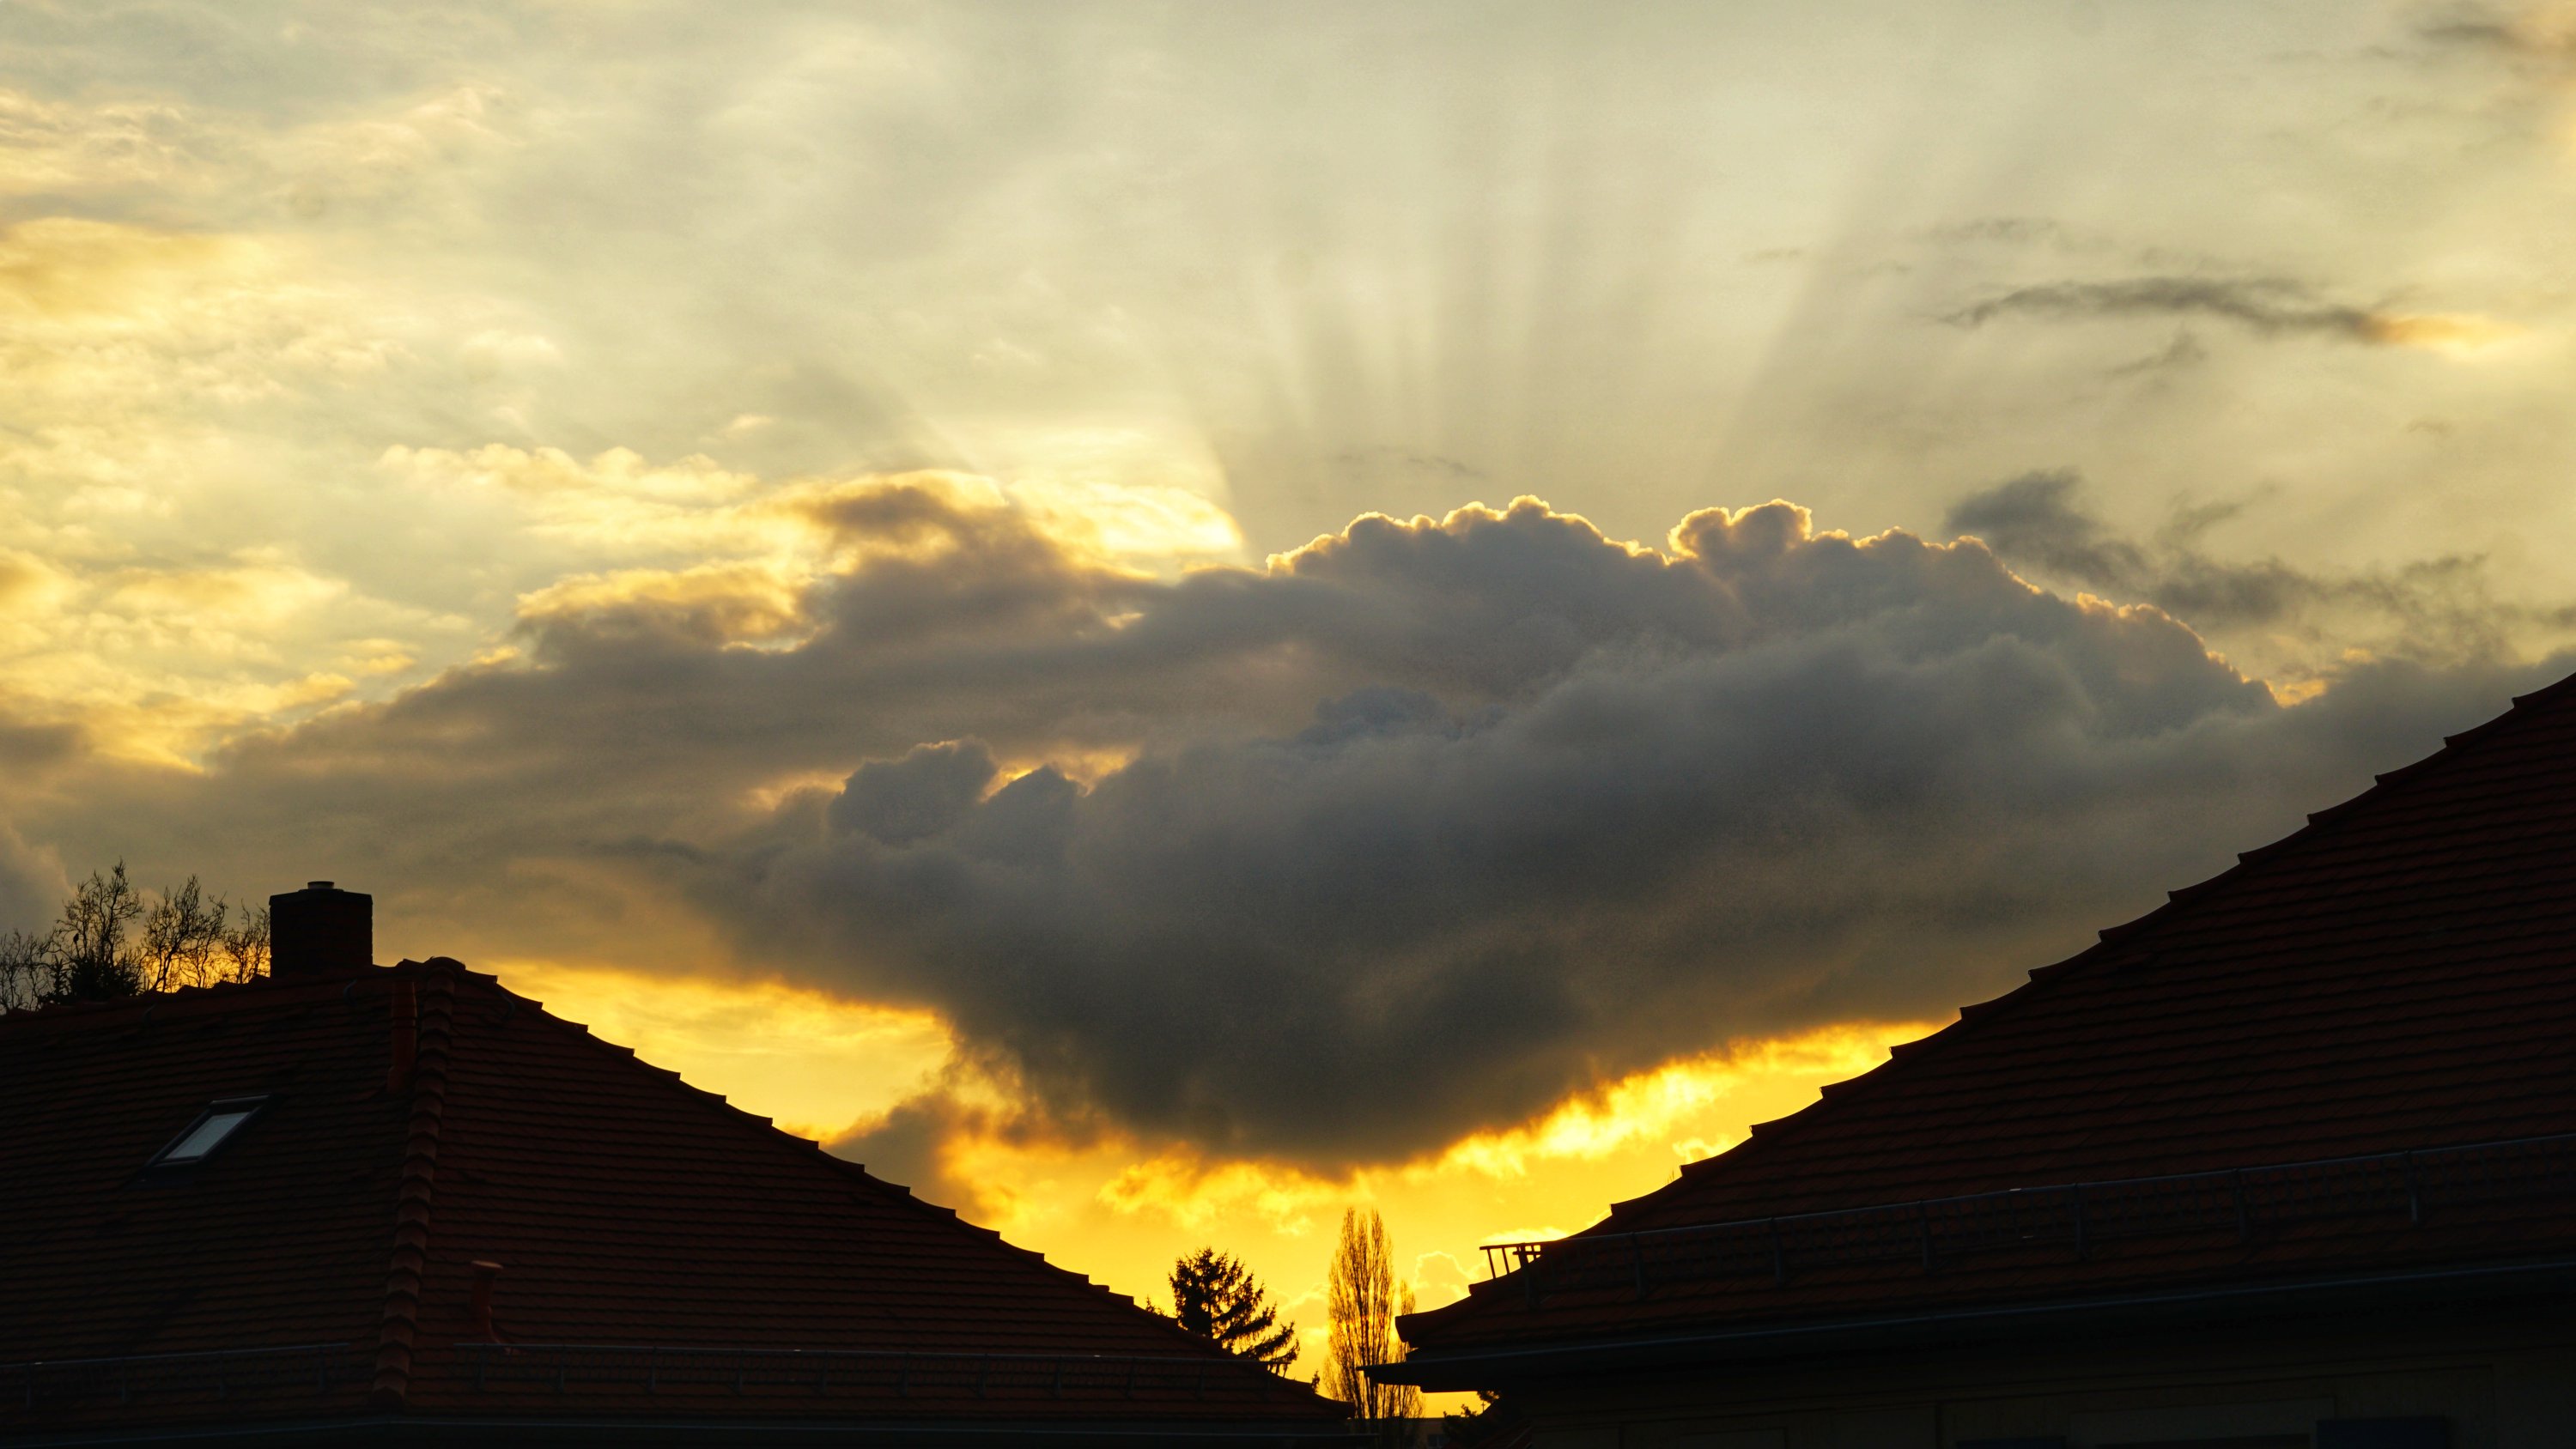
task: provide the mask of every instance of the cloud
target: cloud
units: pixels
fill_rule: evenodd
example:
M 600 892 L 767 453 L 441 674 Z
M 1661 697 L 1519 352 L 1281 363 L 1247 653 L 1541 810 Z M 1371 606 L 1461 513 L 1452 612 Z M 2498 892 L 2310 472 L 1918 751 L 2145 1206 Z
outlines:
M 2384 655 L 2442 658 L 2500 654 L 2514 633 L 2559 631 L 2576 624 L 2576 609 L 2524 605 L 2494 596 L 2483 556 L 2457 553 L 2386 567 L 2342 571 L 2299 567 L 2277 557 L 2231 562 L 2204 547 L 2206 534 L 2243 510 L 2233 502 L 2178 510 L 2158 533 L 2144 540 L 2119 533 L 2080 504 L 2081 478 L 2070 470 L 2032 472 L 1994 485 L 1953 503 L 1944 517 L 1944 528 L 1980 538 L 2013 566 L 2111 595 L 2146 600 L 2206 631 L 2263 630 L 2275 637 L 2301 638 L 2337 654 L 2359 646 Z
M 292 712 L 336 698 L 352 687 L 348 678 L 295 646 L 340 636 L 355 618 L 384 620 L 385 610 L 351 599 L 345 582 L 314 573 L 267 550 L 243 550 L 234 557 L 191 562 L 168 559 L 55 563 L 31 554 L 0 551 L 0 658 L 9 668 L 8 710 L 50 739 L 67 742 L 47 755 L 58 760 L 78 744 L 136 757 L 177 761 L 211 733 L 256 722 L 274 724 Z M 398 673 L 412 662 L 370 638 L 344 656 L 339 667 L 380 675 Z
M 73 404 L 131 419 L 144 405 L 191 406 L 207 401 L 236 404 L 279 396 L 292 384 L 350 379 L 380 372 L 401 351 L 388 322 L 342 285 L 316 275 L 313 259 L 296 244 L 251 236 L 215 235 L 60 216 L 35 218 L 0 227 L 0 315 L 9 321 L 0 367 L 16 389 L 52 406 Z
M 962 1108 L 952 1096 L 928 1092 L 910 1097 L 864 1129 L 826 1143 L 832 1153 L 867 1166 L 880 1178 L 903 1185 L 930 1202 L 957 1206 L 968 1216 L 984 1221 L 991 1215 L 976 1210 L 984 1205 L 981 1185 L 947 1170 L 945 1148 L 950 1141 L 983 1129 L 987 1114 Z
M 2536 58 L 2563 63 L 2576 51 L 2576 7 L 2560 3 L 2533 3 L 2510 7 L 2458 6 L 2418 24 L 2417 35 L 2438 44 L 2498 51 L 2519 57 Z
M 1880 1064 L 1888 1043 L 1916 1039 L 1940 1024 L 1928 1022 L 1908 1024 L 1843 1023 L 1745 1048 L 1675 1061 L 1598 1086 L 1561 1102 L 1544 1117 L 1497 1132 L 1477 1132 L 1447 1145 L 1435 1160 L 1407 1165 L 1407 1176 L 1424 1179 L 1466 1170 L 1490 1177 L 1520 1177 L 1551 1160 L 1600 1160 L 1641 1139 L 1665 1138 L 1677 1160 L 1694 1160 L 1725 1148 L 1696 1138 L 1674 1141 L 1669 1135 L 1684 1123 L 1701 1118 L 1748 1080 L 1809 1073 L 1822 1080 L 1842 1080 Z
M 70 886 L 59 859 L 50 851 L 32 847 L 7 822 L 0 822 L 0 931 L 40 931 L 51 923 Z M 14 752 L 14 742 L 8 733 L 0 730 L 0 760 L 7 760 Z
M 803 611 L 807 577 L 793 570 L 755 561 L 701 564 L 677 570 L 633 569 L 570 577 L 520 597 L 518 609 L 522 625 L 541 632 L 554 621 L 571 621 L 575 627 L 619 627 L 715 643 L 776 640 L 800 635 L 811 626 Z
M 179 108 L 144 101 L 89 106 L 39 97 L 18 89 L 0 89 L 0 194 L 52 196 L 166 181 L 196 159 L 189 144 L 187 118 Z
M 1392 446 L 1378 446 L 1346 449 L 1332 459 L 1337 466 L 1356 472 L 1372 473 L 1389 470 L 1439 476 L 1456 482 L 1473 483 L 1487 478 L 1484 470 L 1452 457 Z
M 974 1158 L 980 1155 L 1055 1151 L 1059 1156 L 1068 1144 L 1088 1146 L 1100 1138 L 1099 1123 L 1075 1123 L 1028 1109 L 1013 1098 L 1007 1073 L 979 1072 L 971 1059 L 954 1059 L 919 1089 L 901 1098 L 886 1112 L 825 1143 L 829 1151 L 863 1165 L 880 1178 L 903 1185 L 927 1201 L 954 1207 L 970 1219 L 987 1224 L 1008 1218 L 1019 1210 L 1018 1192 L 1007 1177 L 980 1171 Z
M 1925 228 L 1918 234 L 1928 241 L 1946 244 L 1984 244 L 2027 248 L 2044 247 L 2065 252 L 2102 251 L 2109 245 L 2104 238 L 2083 232 L 2053 218 L 2032 216 L 1989 216 Z
M 2187 330 L 2178 330 L 2165 347 L 2157 352 L 2107 369 L 2109 376 L 2149 376 L 2200 367 L 2209 361 L 2209 349 Z
M 526 616 L 522 652 L 217 752 L 202 778 L 101 780 L 30 836 L 105 859 L 124 838 L 228 840 L 228 868 L 268 879 L 367 878 L 389 947 L 704 970 L 704 934 L 670 929 L 675 912 L 715 930 L 741 964 L 861 1000 L 935 1013 L 959 1042 L 959 1094 L 876 1129 L 866 1151 L 938 1170 L 942 1133 L 1100 1134 L 1318 1174 L 1418 1159 L 1660 1064 L 1843 1021 L 1936 1018 L 2196 878 L 2490 711 L 2545 671 L 2484 664 L 2353 664 L 2294 709 L 2216 659 L 2169 614 L 2034 589 L 1980 543 L 1822 532 L 1792 504 L 1691 514 L 1658 549 L 1622 543 L 1535 500 L 1408 521 L 1369 516 L 1264 565 L 1151 577 L 1095 557 L 1001 497 L 919 477 L 845 483 L 805 504 L 835 564 L 792 585 L 796 631 L 777 639 L 666 623 L 684 599 L 607 587 Z M 2057 519 L 2063 556 L 2131 568 L 2117 542 Z
M 2219 861 L 2214 842 L 2257 843 L 2337 755 L 2333 706 L 2283 712 L 2158 611 L 2066 603 L 2025 589 L 1978 547 L 1816 536 L 1788 505 L 1691 519 L 1669 559 L 1632 556 L 1529 504 L 1508 513 L 1371 529 L 1315 551 L 1363 588 L 1417 586 L 1446 563 L 1527 588 L 1526 635 L 1464 699 L 1385 682 L 1324 701 L 1307 730 L 1154 753 L 1080 791 L 1045 768 L 1003 783 L 981 751 L 923 752 L 856 772 L 815 833 L 728 860 L 707 897 L 805 960 L 842 960 L 858 988 L 932 1002 L 1050 1101 L 1237 1154 L 1322 1166 L 1403 1156 L 1473 1129 L 1522 1119 L 1595 1079 L 1722 1039 L 1802 1028 L 1862 1011 L 1927 1011 L 2082 919 L 2106 920 L 2143 878 L 2181 884 Z M 1471 603 L 1448 636 L 1454 651 L 1497 648 Z M 1426 1035 L 1473 1048 L 1427 1051 Z
M 2208 317 L 2233 322 L 2263 335 L 2317 335 L 2377 346 L 2401 346 L 2457 353 L 2485 348 L 2521 335 L 2521 329 L 2493 319 L 2465 314 L 2402 313 L 2329 301 L 2301 282 L 2281 278 L 2149 276 L 2106 281 L 2048 283 L 2014 289 L 1951 313 L 1945 320 L 1970 329 L 2007 317 L 2066 318 L 2143 316 Z

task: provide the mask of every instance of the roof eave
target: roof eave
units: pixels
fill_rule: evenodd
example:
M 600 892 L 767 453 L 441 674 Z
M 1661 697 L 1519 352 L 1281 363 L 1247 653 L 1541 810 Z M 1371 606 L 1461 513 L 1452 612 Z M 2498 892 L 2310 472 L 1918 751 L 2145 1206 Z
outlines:
M 1997 1304 L 1915 1312 L 1764 1323 L 1739 1327 L 1683 1327 L 1667 1333 L 1611 1339 L 1541 1341 L 1418 1351 L 1402 1362 L 1368 1367 L 1371 1378 L 1440 1392 L 1492 1388 L 1507 1380 L 1890 1348 L 1935 1341 L 2146 1329 L 2227 1316 L 2298 1316 L 2468 1299 L 2481 1300 L 2576 1291 L 2576 1255 L 2536 1260 L 2310 1278 L 2254 1284 L 2214 1285 L 2053 1301 Z
M 12 1446 L 48 1449 L 112 1445 L 291 1446 L 313 1445 L 566 1444 L 703 1446 L 740 1444 L 946 1444 L 962 1449 L 1007 1449 L 1011 1446 L 1102 1446 L 1142 1444 L 1178 1449 L 1261 1445 L 1268 1449 L 1341 1449 L 1378 1442 L 1373 1434 L 1349 1423 L 1311 1418 L 1267 1420 L 795 1420 L 412 1414 L 394 1413 L 220 1425 L 184 1424 L 69 1430 L 7 1439 Z

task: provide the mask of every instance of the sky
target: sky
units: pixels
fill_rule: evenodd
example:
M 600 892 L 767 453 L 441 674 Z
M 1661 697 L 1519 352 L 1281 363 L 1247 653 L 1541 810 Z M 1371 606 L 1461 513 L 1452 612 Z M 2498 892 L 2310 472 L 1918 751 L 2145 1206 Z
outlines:
M 1319 1341 L 1322 1269 L 1343 1207 L 1378 1206 L 1426 1307 L 1481 1275 L 1478 1244 L 1570 1232 L 2067 953 L 2576 666 L 2576 351 L 2576 7 L 2503 3 L 1194 4 L 0 2 L 0 10 L 0 927 L 41 925 L 70 882 L 109 863 L 250 899 L 326 876 L 375 895 L 380 956 L 451 955 L 1121 1292 L 1162 1297 L 1169 1260 L 1204 1241 L 1243 1254 Z

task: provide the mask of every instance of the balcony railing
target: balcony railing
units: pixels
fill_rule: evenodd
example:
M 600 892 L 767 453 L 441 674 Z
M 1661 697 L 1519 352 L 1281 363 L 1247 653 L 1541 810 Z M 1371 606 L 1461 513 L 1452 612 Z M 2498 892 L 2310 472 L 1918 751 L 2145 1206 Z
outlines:
M 718 1392 L 735 1395 L 881 1395 L 899 1398 L 1031 1398 L 1115 1400 L 1150 1395 L 1220 1400 L 1255 1395 L 1272 1389 L 1271 1375 L 1257 1364 L 1218 1357 L 783 1349 L 572 1344 L 459 1343 L 448 1369 L 471 1391 L 489 1393 L 533 1389 L 564 1395 L 605 1392 L 654 1394 Z
M 32 1413 L 73 1407 L 113 1405 L 122 1409 L 165 1401 L 328 1396 L 334 1389 L 363 1383 L 370 1365 L 342 1342 L 152 1355 L 45 1360 L 0 1365 L 0 1412 Z
M 1660 1287 L 1724 1280 L 1787 1282 L 1800 1273 L 1845 1265 L 1903 1263 L 1929 1273 L 2000 1249 L 2061 1251 L 2080 1260 L 2107 1243 L 2193 1234 L 2230 1233 L 2247 1242 L 2266 1229 L 2298 1222 L 2377 1217 L 2416 1226 L 2445 1210 L 2576 1193 L 2576 1133 L 2409 1151 L 2153 1177 L 2053 1185 L 1697 1226 L 1484 1246 L 1489 1280 L 1515 1279 L 1534 1304 L 1552 1291 L 1628 1290 L 1641 1300 Z

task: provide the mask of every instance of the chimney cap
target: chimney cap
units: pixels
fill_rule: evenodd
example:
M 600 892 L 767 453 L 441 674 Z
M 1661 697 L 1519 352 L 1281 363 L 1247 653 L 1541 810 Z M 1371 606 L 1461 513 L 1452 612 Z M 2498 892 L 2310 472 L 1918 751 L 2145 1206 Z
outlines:
M 334 888 L 334 882 L 330 880 L 314 880 L 308 882 L 307 889 L 316 890 L 328 890 Z

